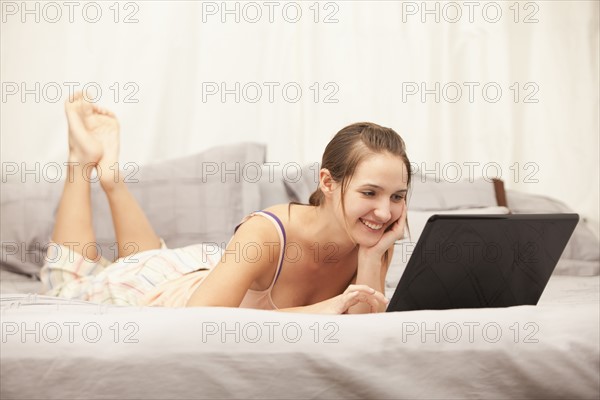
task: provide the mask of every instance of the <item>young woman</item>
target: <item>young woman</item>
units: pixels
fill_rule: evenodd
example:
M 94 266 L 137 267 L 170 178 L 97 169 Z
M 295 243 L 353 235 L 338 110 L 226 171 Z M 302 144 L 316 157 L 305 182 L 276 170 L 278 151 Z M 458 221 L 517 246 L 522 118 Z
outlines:
M 339 131 L 324 150 L 318 188 L 310 197 L 309 205 L 295 204 L 277 205 L 245 217 L 222 253 L 215 256 L 202 244 L 169 250 L 152 228 L 143 212 L 114 169 L 119 154 L 119 124 L 112 113 L 86 101 L 80 92 L 65 105 L 69 126 L 69 167 L 46 262 L 40 274 L 49 294 L 98 302 L 124 305 L 245 307 L 307 313 L 363 313 L 384 311 L 388 302 L 384 296 L 385 278 L 392 255 L 394 242 L 403 237 L 406 224 L 406 197 L 410 182 L 410 165 L 402 138 L 391 129 L 368 123 L 353 124 Z M 90 180 L 94 167 L 98 170 L 99 179 L 110 205 L 120 257 L 112 263 L 98 255 L 95 245 L 91 213 Z

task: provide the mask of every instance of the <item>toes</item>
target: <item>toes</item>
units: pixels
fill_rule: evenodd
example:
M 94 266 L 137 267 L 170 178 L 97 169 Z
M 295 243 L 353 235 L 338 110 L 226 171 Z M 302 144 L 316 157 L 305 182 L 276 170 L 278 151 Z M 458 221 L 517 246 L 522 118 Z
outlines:
M 92 112 L 98 114 L 109 116 L 114 118 L 115 114 L 109 110 L 88 101 L 84 95 L 83 91 L 76 91 L 65 100 L 65 108 L 67 111 L 71 110 L 82 111 L 86 114 L 90 114 Z
M 94 112 L 104 115 L 112 117 L 115 117 L 114 113 L 107 109 L 96 105 L 94 103 Z
M 78 92 L 74 92 L 72 95 L 70 94 L 65 101 L 65 106 L 67 106 L 72 103 L 75 103 L 83 99 L 83 92 L 81 91 L 76 91 Z

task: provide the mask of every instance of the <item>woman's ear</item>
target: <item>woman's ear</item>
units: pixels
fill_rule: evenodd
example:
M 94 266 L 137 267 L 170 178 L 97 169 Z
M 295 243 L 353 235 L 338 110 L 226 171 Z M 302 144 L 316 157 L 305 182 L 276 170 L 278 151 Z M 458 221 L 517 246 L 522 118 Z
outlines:
M 325 168 L 321 168 L 319 175 L 319 187 L 324 195 L 326 197 L 330 197 L 337 188 L 338 186 L 337 182 L 334 181 L 329 170 Z

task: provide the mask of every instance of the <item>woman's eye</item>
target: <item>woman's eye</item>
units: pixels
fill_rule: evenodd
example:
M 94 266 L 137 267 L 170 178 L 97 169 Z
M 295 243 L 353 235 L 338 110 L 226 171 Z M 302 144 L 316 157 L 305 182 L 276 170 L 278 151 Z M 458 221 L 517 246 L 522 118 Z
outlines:
M 362 194 L 368 197 L 374 196 L 374 192 L 370 191 L 364 191 L 366 192 L 362 192 Z
M 404 198 L 404 196 L 402 195 L 393 195 L 392 197 L 394 201 L 402 201 Z

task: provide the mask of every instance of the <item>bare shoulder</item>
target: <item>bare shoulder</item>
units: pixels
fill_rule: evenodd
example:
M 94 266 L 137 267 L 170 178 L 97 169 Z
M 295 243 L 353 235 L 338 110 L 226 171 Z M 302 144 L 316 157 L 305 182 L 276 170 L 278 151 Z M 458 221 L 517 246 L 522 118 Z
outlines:
M 307 204 L 289 203 L 284 204 L 274 205 L 264 210 L 273 214 L 279 218 L 284 225 L 290 224 L 298 221 L 297 217 L 301 218 L 308 210 L 315 207 Z M 296 217 L 291 219 L 289 215 L 295 215 Z
M 232 240 L 239 241 L 247 241 L 249 240 L 267 242 L 279 241 L 279 236 L 276 228 L 272 222 L 266 218 L 258 214 L 256 214 L 247 218 L 237 229 Z M 273 213 L 278 217 L 280 215 Z
M 283 222 L 287 222 L 289 218 L 289 215 L 290 205 L 286 203 L 284 204 L 279 204 L 271 206 L 263 210 L 269 212 L 275 215 Z

